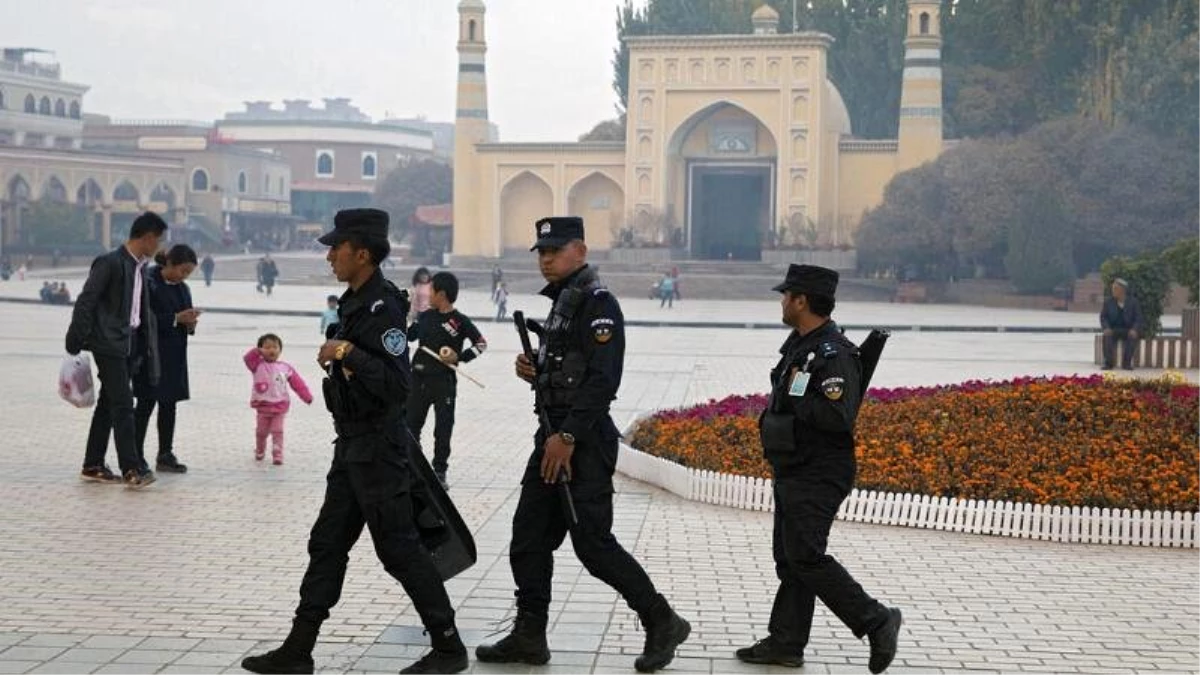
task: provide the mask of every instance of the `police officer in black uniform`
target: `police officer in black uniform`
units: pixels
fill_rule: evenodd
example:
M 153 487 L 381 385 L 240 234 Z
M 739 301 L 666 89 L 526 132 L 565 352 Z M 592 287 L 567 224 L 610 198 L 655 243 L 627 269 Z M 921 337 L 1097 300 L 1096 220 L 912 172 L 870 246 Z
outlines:
M 771 373 L 772 395 L 759 423 L 764 455 L 773 468 L 775 509 L 773 551 L 779 583 L 770 620 L 768 637 L 735 653 L 741 661 L 797 667 L 803 665 L 803 652 L 808 642 L 817 597 L 858 637 L 869 636 L 871 673 L 883 672 L 895 656 L 901 619 L 900 609 L 886 607 L 868 594 L 834 558 L 826 554 L 827 538 L 839 507 L 852 488 L 856 471 L 854 429 L 862 395 L 862 371 L 857 347 L 844 336 L 831 318 L 839 273 L 822 267 L 792 264 L 783 283 L 772 289 L 781 293 L 783 322 L 794 329 L 780 349 L 782 357 Z
M 412 363 L 414 381 L 407 408 L 407 422 L 414 436 L 419 439 L 430 407 L 433 406 L 435 418 L 433 470 L 443 488 L 448 488 L 446 476 L 451 448 L 451 437 L 455 420 L 457 381 L 456 371 L 450 365 L 472 361 L 486 350 L 487 342 L 471 319 L 454 307 L 459 287 L 457 278 L 451 272 L 438 272 L 432 276 L 431 308 L 421 313 L 408 330 L 408 337 L 439 356 L 435 357 L 423 349 L 414 352 Z M 472 347 L 463 349 L 468 339 Z
M 690 625 L 677 615 L 656 589 L 641 565 L 621 546 L 611 532 L 613 483 L 619 433 L 608 412 L 621 381 L 625 343 L 623 316 L 616 298 L 601 284 L 594 268 L 587 266 L 583 222 L 579 217 L 541 218 L 535 225 L 539 267 L 548 284 L 541 292 L 554 303 L 544 328 L 536 368 L 521 354 L 516 361 L 517 377 L 537 383 L 552 429 L 539 429 L 523 478 L 521 494 L 513 522 L 510 562 L 516 584 L 517 614 L 512 633 L 493 645 L 480 645 L 475 653 L 480 661 L 542 665 L 550 660 L 546 631 L 551 594 L 553 553 L 569 533 L 576 553 L 589 573 L 613 587 L 639 616 L 647 633 L 644 650 L 634 663 L 639 672 L 652 672 L 669 664 L 677 646 L 689 637 Z M 556 482 L 561 468 L 567 473 L 577 519 L 575 526 L 569 523 Z
M 312 673 L 313 665 L 311 654 L 320 626 L 340 597 L 350 551 L 366 524 L 383 568 L 401 583 L 431 636 L 433 650 L 401 673 L 456 673 L 468 667 L 468 657 L 455 626 L 454 613 L 441 578 L 427 550 L 423 546 L 414 520 L 411 493 L 413 478 L 408 464 L 404 405 L 410 381 L 405 320 L 409 309 L 407 295 L 385 280 L 378 268 L 389 252 L 387 213 L 373 209 L 342 210 L 335 217 L 335 229 L 318 240 L 331 248 L 327 257 L 337 278 L 350 286 L 339 300 L 337 334 L 319 349 L 318 362 L 330 372 L 323 384 L 326 403 L 333 416 L 337 436 L 323 505 L 311 532 L 308 548 L 310 561 L 300 587 L 300 598 L 291 632 L 280 648 L 242 660 L 244 669 L 259 673 Z

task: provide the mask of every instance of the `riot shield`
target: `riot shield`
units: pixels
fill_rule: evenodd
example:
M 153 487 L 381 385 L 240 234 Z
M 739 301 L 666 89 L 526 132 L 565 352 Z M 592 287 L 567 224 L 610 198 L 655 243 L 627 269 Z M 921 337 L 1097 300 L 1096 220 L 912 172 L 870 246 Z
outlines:
M 474 539 L 450 498 L 437 479 L 419 444 L 410 432 L 407 446 L 410 463 L 414 470 L 412 492 L 414 518 L 423 544 L 429 552 L 443 580 L 448 580 L 472 566 L 478 560 Z

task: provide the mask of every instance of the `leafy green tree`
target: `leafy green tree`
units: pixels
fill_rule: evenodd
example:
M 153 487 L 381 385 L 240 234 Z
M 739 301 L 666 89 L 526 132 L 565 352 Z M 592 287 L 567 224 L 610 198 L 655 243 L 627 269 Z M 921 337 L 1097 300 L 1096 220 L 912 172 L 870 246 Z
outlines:
M 613 87 L 618 97 L 617 110 L 623 115 L 627 107 L 628 93 L 629 50 L 624 40 L 627 37 L 649 35 L 697 35 L 750 33 L 750 15 L 760 2 L 752 0 L 650 0 L 643 8 L 635 8 L 632 0 L 627 0 L 617 10 L 617 33 L 620 43 L 614 51 L 613 62 L 614 74 Z
M 1136 23 L 1121 50 L 1118 71 L 1121 83 L 1115 111 L 1117 118 L 1142 126 L 1158 134 L 1186 140 L 1191 151 L 1196 151 L 1200 114 L 1200 90 L 1197 83 L 1200 70 L 1200 40 L 1197 33 L 1196 3 L 1165 2 L 1152 14 Z
M 579 137 L 578 141 L 624 141 L 626 137 L 626 119 L 625 115 L 621 115 L 620 117 L 599 122 L 590 130 Z
M 372 205 L 389 213 L 391 229 L 395 239 L 399 240 L 407 233 L 417 206 L 449 203 L 453 198 L 453 170 L 448 164 L 432 159 L 418 159 L 398 166 L 386 174 L 376 187 Z
M 1188 289 L 1188 303 L 1194 306 L 1200 304 L 1200 240 L 1194 237 L 1179 242 L 1163 252 L 1162 259 L 1168 270 L 1172 281 Z
M 957 258 L 953 248 L 953 235 L 944 223 L 943 215 L 945 194 L 943 169 L 938 163 L 930 163 L 898 175 L 886 188 L 884 203 L 864 217 L 857 238 L 860 267 L 867 271 L 894 270 L 907 276 L 945 279 L 956 266 Z
M 72 204 L 56 202 L 47 199 L 43 199 L 30 204 L 28 212 L 24 214 L 22 222 L 24 230 L 28 233 L 28 241 L 29 245 L 65 247 L 84 243 L 89 236 L 91 225 L 88 212 Z

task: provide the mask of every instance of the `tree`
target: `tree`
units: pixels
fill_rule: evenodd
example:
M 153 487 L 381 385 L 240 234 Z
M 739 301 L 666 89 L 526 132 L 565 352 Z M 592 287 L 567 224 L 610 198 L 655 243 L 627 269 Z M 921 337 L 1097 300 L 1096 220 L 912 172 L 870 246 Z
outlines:
M 907 277 L 945 279 L 956 262 L 951 233 L 944 220 L 945 195 L 943 167 L 936 163 L 930 163 L 898 175 L 887 185 L 883 204 L 865 215 L 857 236 L 860 267 L 867 271 L 902 270 Z
M 24 229 L 28 234 L 28 244 L 38 246 L 68 247 L 82 243 L 89 237 L 91 227 L 88 212 L 72 204 L 42 199 L 29 205 L 29 211 L 23 215 L 22 224 Z
M 1165 297 L 1169 288 L 1169 273 L 1158 254 L 1145 254 L 1135 259 L 1118 256 L 1104 262 L 1101 266 L 1101 275 L 1107 295 L 1114 280 L 1121 277 L 1129 282 L 1131 291 L 1140 306 L 1143 316 L 1142 338 L 1151 339 L 1162 331 L 1161 319 Z
M 1007 186 L 1015 199 L 1013 212 L 1008 225 L 1008 243 L 1004 263 L 1009 279 L 1019 294 L 1048 294 L 1075 277 L 1070 224 L 1065 219 L 1058 186 L 1060 181 L 1043 157 L 1031 157 L 1027 147 L 1015 146 L 1009 149 L 1017 156 L 1008 158 L 1008 170 L 1012 179 Z
M 1196 3 L 1163 3 L 1155 12 L 1136 24 L 1119 55 L 1118 71 L 1121 83 L 1115 111 L 1117 118 L 1147 128 L 1157 134 L 1187 140 L 1189 151 L 1196 152 L 1198 129 L 1197 120 L 1200 116 L 1200 93 L 1197 74 L 1200 70 L 1200 40 L 1197 35 Z
M 626 109 L 628 100 L 628 85 L 629 53 L 625 38 L 633 36 L 654 35 L 680 35 L 737 34 L 750 32 L 750 14 L 758 3 L 753 0 L 649 0 L 645 7 L 635 10 L 632 0 L 627 0 L 617 10 L 617 32 L 619 43 L 614 51 L 613 62 L 614 73 L 613 88 L 618 97 L 617 110 L 623 115 Z
M 1168 270 L 1172 281 L 1188 289 L 1188 303 L 1194 306 L 1200 304 L 1200 240 L 1194 237 L 1179 242 L 1163 252 L 1162 259 Z
M 417 159 L 400 165 L 388 172 L 378 184 L 373 197 L 373 205 L 389 213 L 392 233 L 397 240 L 403 238 L 411 224 L 411 220 L 418 206 L 449 203 L 453 198 L 453 170 L 448 164 L 432 159 Z
M 626 116 L 622 115 L 617 118 L 602 121 L 598 123 L 590 130 L 580 136 L 578 140 L 582 142 L 587 141 L 624 141 L 626 137 Z

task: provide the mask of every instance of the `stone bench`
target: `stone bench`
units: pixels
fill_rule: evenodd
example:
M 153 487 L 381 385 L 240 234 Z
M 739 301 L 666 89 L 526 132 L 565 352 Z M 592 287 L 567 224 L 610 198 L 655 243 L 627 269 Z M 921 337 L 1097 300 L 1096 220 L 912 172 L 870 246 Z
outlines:
M 1200 367 L 1200 340 L 1186 339 L 1180 336 L 1161 336 L 1148 340 L 1142 339 L 1137 342 L 1137 352 L 1132 360 L 1135 366 L 1146 368 L 1177 369 L 1192 369 Z M 1103 336 L 1097 333 L 1094 337 L 1094 364 L 1103 366 Z M 1119 367 L 1122 357 L 1123 345 L 1119 340 L 1115 346 L 1114 365 Z

